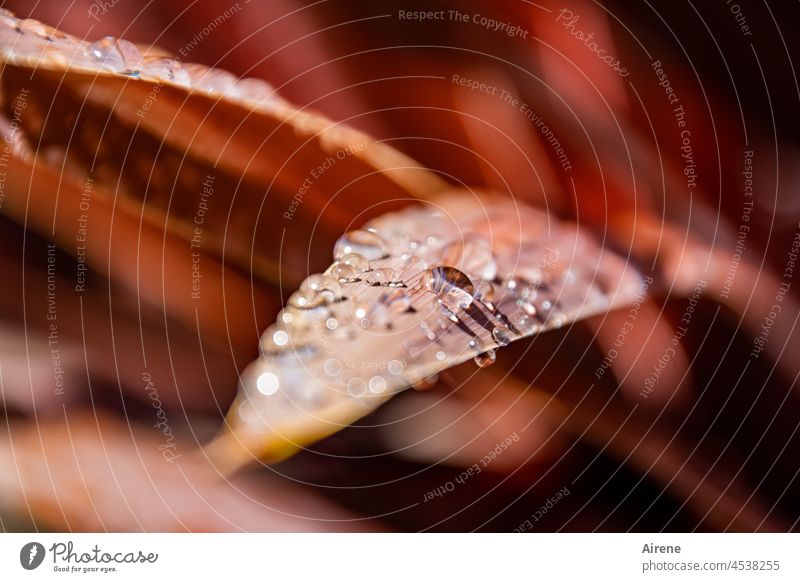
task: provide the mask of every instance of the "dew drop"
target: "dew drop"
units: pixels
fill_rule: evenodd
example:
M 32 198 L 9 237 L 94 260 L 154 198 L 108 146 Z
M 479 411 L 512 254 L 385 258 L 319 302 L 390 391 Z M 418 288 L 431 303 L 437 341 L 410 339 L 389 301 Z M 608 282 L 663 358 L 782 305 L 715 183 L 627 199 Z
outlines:
M 486 280 L 481 280 L 476 287 L 475 297 L 478 299 L 493 311 L 496 292 L 493 284 Z
M 445 352 L 440 350 L 439 352 L 438 350 L 435 356 L 438 361 L 444 361 L 446 357 L 446 353 Z
M 461 310 L 470 306 L 474 298 L 474 285 L 468 276 L 461 271 L 452 267 L 441 266 L 429 269 L 423 273 L 421 284 L 423 288 L 437 295 L 440 301 L 449 309 L 453 311 Z
M 326 325 L 327 329 L 331 330 L 335 330 L 338 326 L 338 321 L 334 318 L 328 318 L 326 321 Z
M 208 94 L 222 95 L 226 93 L 232 93 L 235 89 L 237 78 L 232 74 L 220 69 L 209 68 L 202 65 L 193 64 L 189 64 L 184 67 L 189 75 L 191 84 L 194 88 Z
M 236 88 L 239 94 L 244 98 L 261 105 L 267 104 L 268 102 L 276 100 L 277 97 L 274 88 L 268 83 L 260 79 L 253 78 L 239 79 L 236 84 Z
M 343 262 L 336 261 L 326 270 L 325 275 L 328 275 L 341 282 L 346 282 L 354 280 L 358 274 L 352 266 Z
M 288 341 L 289 337 L 287 332 L 283 330 L 279 330 L 274 332 L 273 337 L 273 341 L 276 345 L 280 346 L 284 346 Z
M 389 286 L 397 280 L 397 274 L 393 269 L 387 268 L 381 268 L 370 272 L 366 278 L 367 282 L 373 285 Z
M 256 381 L 257 388 L 259 392 L 265 395 L 271 395 L 276 393 L 279 387 L 279 379 L 275 374 L 267 372 L 259 375 Z
M 496 359 L 496 354 L 494 350 L 490 350 L 474 357 L 474 361 L 477 366 L 483 368 L 488 367 L 495 363 Z
M 350 266 L 355 270 L 356 274 L 360 274 L 369 271 L 370 267 L 369 261 L 362 255 L 358 253 L 350 253 L 340 258 L 339 262 Z
M 505 346 L 509 344 L 511 340 L 510 330 L 506 326 L 502 325 L 494 328 L 492 332 L 493 337 L 497 344 L 501 346 Z
M 373 231 L 369 230 L 356 230 L 344 234 L 337 242 L 334 247 L 334 259 L 339 260 L 352 253 L 357 253 L 364 257 L 367 261 L 372 261 L 384 258 L 388 255 L 388 246 L 386 242 L 380 235 Z
M 514 319 L 514 326 L 524 334 L 529 335 L 539 331 L 539 321 L 534 315 L 530 315 L 522 312 L 519 316 Z
M 142 55 L 138 48 L 133 44 L 123 39 L 118 39 L 109 36 L 101 39 L 93 43 L 89 46 L 89 51 L 102 66 L 117 72 L 137 72 L 141 69 L 142 63 Z

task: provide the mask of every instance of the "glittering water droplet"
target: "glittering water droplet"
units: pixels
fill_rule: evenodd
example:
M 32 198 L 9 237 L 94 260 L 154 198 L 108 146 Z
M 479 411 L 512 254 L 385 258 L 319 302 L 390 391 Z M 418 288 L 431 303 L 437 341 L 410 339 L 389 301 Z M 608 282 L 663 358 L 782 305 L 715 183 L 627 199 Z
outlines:
M 474 298 L 474 285 L 468 276 L 460 270 L 446 266 L 441 266 L 429 269 L 423 273 L 421 284 L 423 288 L 437 295 L 441 302 L 449 309 L 453 311 L 461 310 L 470 306 Z
M 329 276 L 316 274 L 310 276 L 304 280 L 297 291 L 290 297 L 289 302 L 291 306 L 301 309 L 312 309 L 331 302 L 335 299 L 335 294 L 330 291 L 333 281 Z
M 478 299 L 488 307 L 493 310 L 494 304 L 496 293 L 494 285 L 490 282 L 486 280 L 481 280 L 478 284 L 476 288 L 475 298 Z
M 496 359 L 496 354 L 494 350 L 490 350 L 474 357 L 474 361 L 476 365 L 482 368 L 488 367 L 495 363 Z
M 501 346 L 505 346 L 509 344 L 511 340 L 510 330 L 506 326 L 503 325 L 495 327 L 492 331 L 492 334 L 495 341 Z
M 273 337 L 273 341 L 276 345 L 280 346 L 284 346 L 288 341 L 289 337 L 287 332 L 283 330 L 279 330 L 274 332 Z
M 211 95 L 222 95 L 226 93 L 233 93 L 238 79 L 230 73 L 221 69 L 210 68 L 197 64 L 188 64 L 183 67 L 189 75 L 191 84 L 196 89 Z
M 137 72 L 141 69 L 142 63 L 142 57 L 141 53 L 137 47 L 131 43 L 123 39 L 118 39 L 109 36 L 101 39 L 89 45 L 89 51 L 103 67 L 118 72 Z
M 358 253 L 350 253 L 340 258 L 338 262 L 351 266 L 355 270 L 356 274 L 364 273 L 370 269 L 369 261 L 362 255 Z
M 445 352 L 440 350 L 441 351 L 437 351 L 435 356 L 438 361 L 444 361 L 446 357 L 446 353 Z
M 539 321 L 535 316 L 524 313 L 520 313 L 513 321 L 515 327 L 523 333 L 527 335 L 532 334 L 539 330 Z
M 388 255 L 388 247 L 386 242 L 380 235 L 373 231 L 369 230 L 355 230 L 345 234 L 339 239 L 334 247 L 334 259 L 338 260 L 351 253 L 358 253 L 370 261 L 381 259 Z
M 397 280 L 397 274 L 393 269 L 387 268 L 381 268 L 371 271 L 366 277 L 366 281 L 373 285 L 380 285 L 385 286 L 389 285 Z
M 343 262 L 336 261 L 326 270 L 325 274 L 332 277 L 341 282 L 345 282 L 354 280 L 358 274 L 355 268 L 352 266 Z
M 143 69 L 148 76 L 163 79 L 168 79 L 177 84 L 188 87 L 191 80 L 188 72 L 184 69 L 176 58 L 172 57 L 149 57 L 145 56 Z
M 259 375 L 256 381 L 257 390 L 265 395 L 271 395 L 276 393 L 279 387 L 279 379 L 275 374 L 267 372 Z
M 276 93 L 273 87 L 268 83 L 260 79 L 252 78 L 239 79 L 236 84 L 236 91 L 244 98 L 254 102 L 260 106 L 268 103 L 277 99 Z

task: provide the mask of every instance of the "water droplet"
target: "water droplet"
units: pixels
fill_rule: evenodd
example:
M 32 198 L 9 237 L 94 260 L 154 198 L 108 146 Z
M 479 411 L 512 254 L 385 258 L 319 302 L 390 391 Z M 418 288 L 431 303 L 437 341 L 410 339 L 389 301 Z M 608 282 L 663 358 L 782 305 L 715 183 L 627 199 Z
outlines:
M 339 262 L 349 265 L 355 270 L 356 274 L 360 274 L 369 271 L 370 267 L 369 261 L 362 255 L 358 253 L 350 253 L 340 258 Z
M 284 346 L 288 341 L 289 337 L 287 332 L 283 330 L 279 330 L 274 332 L 273 337 L 273 341 L 276 345 L 280 346 Z
M 502 325 L 494 328 L 492 332 L 493 337 L 497 344 L 501 346 L 505 346 L 509 344 L 511 340 L 510 330 L 506 326 Z
M 478 236 L 468 236 L 462 240 L 451 242 L 442 251 L 443 261 L 477 278 L 488 279 L 494 279 L 497 269 L 490 245 L 486 239 Z
M 301 309 L 309 309 L 317 306 L 322 303 L 318 293 L 314 291 L 301 289 L 293 293 L 290 297 L 288 301 L 291 306 Z
M 323 366 L 324 371 L 330 376 L 334 377 L 340 374 L 343 367 L 341 361 L 337 359 L 333 358 L 326 360 Z
M 496 354 L 494 350 L 490 350 L 474 357 L 474 361 L 476 365 L 482 368 L 488 367 L 495 363 L 496 359 Z
M 330 276 L 341 282 L 346 282 L 354 280 L 358 274 L 352 266 L 343 262 L 336 261 L 326 270 L 325 274 Z
M 179 61 L 173 57 L 149 57 L 145 56 L 144 61 L 143 70 L 148 76 L 163 79 L 168 79 L 177 84 L 187 87 L 190 85 L 190 77 L 187 71 L 183 69 Z
M 369 389 L 371 393 L 378 394 L 383 393 L 387 387 L 387 383 L 385 378 L 381 376 L 373 376 L 369 382 Z
M 118 39 L 109 36 L 101 39 L 93 43 L 89 46 L 89 51 L 102 66 L 113 71 L 118 72 L 129 71 L 127 72 L 140 71 L 142 64 L 142 57 L 141 53 L 137 47 L 131 43 L 123 39 Z
M 317 275 L 312 275 L 305 279 L 296 292 L 290 297 L 289 302 L 291 306 L 301 309 L 312 309 L 331 302 L 335 299 L 334 293 L 329 290 L 333 282 L 331 278 L 324 275 Z
M 282 310 L 279 319 L 288 325 L 289 325 L 294 321 L 295 317 L 293 313 L 291 311 L 287 310 Z
M 47 26 L 34 19 L 21 19 L 17 21 L 17 26 L 20 31 L 27 33 L 34 34 L 38 36 L 44 37 L 48 36 Z
M 276 393 L 279 387 L 279 379 L 275 374 L 267 372 L 259 375 L 256 382 L 258 391 L 265 395 L 271 395 Z
M 468 276 L 461 271 L 452 267 L 442 266 L 429 269 L 422 274 L 421 287 L 435 293 L 446 307 L 453 311 L 461 310 L 470 306 L 474 297 L 474 285 Z
M 222 95 L 226 93 L 233 93 L 237 80 L 235 76 L 228 72 L 220 69 L 209 68 L 198 64 L 188 64 L 183 67 L 189 75 L 192 87 L 200 91 L 210 94 Z
M 386 286 L 394 283 L 397 279 L 396 273 L 393 269 L 387 268 L 381 268 L 370 272 L 366 278 L 367 282 L 373 285 L 379 285 Z
M 440 350 L 439 352 L 438 350 L 435 356 L 438 361 L 444 361 L 446 357 L 446 353 L 445 352 Z
M 250 78 L 237 80 L 236 89 L 241 96 L 246 99 L 254 102 L 259 105 L 263 105 L 278 98 L 273 87 L 268 83 L 260 79 Z
M 524 313 L 520 313 L 514 320 L 515 327 L 523 333 L 527 335 L 533 334 L 539 330 L 539 321 L 535 316 Z
M 347 255 L 353 253 L 358 253 L 370 261 L 372 261 L 384 258 L 388 255 L 388 246 L 385 240 L 378 234 L 370 230 L 355 230 L 345 234 L 339 239 L 334 247 L 334 260 L 341 259 Z
M 390 374 L 394 375 L 398 375 L 402 373 L 403 369 L 403 363 L 399 360 L 392 360 L 388 363 L 387 368 Z
M 335 330 L 338 326 L 338 321 L 334 318 L 330 318 L 326 320 L 326 327 L 330 330 Z
M 494 309 L 494 304 L 496 292 L 493 284 L 486 280 L 481 280 L 478 284 L 476 288 L 475 298 L 479 300 L 492 310 Z

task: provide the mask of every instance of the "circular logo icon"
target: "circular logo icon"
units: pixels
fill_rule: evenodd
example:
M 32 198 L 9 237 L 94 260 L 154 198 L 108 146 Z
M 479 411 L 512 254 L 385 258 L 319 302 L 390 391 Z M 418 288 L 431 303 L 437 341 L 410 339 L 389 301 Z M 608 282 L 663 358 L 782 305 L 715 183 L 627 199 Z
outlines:
M 20 552 L 20 562 L 23 568 L 27 570 L 33 570 L 40 566 L 45 557 L 45 549 L 43 545 L 37 542 L 29 542 L 23 546 Z

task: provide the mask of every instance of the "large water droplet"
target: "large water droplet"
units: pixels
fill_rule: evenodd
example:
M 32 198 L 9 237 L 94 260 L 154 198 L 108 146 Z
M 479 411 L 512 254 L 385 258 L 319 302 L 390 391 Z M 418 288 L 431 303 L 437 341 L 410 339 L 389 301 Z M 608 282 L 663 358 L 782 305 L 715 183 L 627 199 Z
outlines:
M 496 359 L 496 354 L 494 350 L 490 350 L 474 357 L 474 361 L 476 365 L 482 368 L 488 367 L 495 363 Z
M 89 46 L 89 51 L 100 63 L 105 68 L 118 72 L 138 73 L 142 65 L 142 57 L 141 53 L 137 47 L 131 43 L 123 39 L 118 39 L 109 36 L 101 39 L 93 43 Z
M 352 266 L 343 262 L 336 261 L 326 270 L 325 275 L 328 275 L 341 282 L 346 282 L 354 280 L 358 274 L 355 268 Z
M 538 331 L 540 327 L 540 323 L 535 316 L 524 313 L 520 313 L 513 319 L 513 323 L 516 328 L 524 334 L 529 335 Z
M 189 86 L 191 81 L 189 74 L 181 65 L 179 61 L 173 57 L 149 57 L 145 56 L 143 69 L 148 76 L 163 79 L 168 79 L 177 84 L 184 86 Z
M 478 299 L 488 307 L 493 310 L 496 293 L 494 285 L 490 282 L 486 280 L 481 280 L 478 284 L 476 288 L 475 298 Z
M 369 261 L 362 255 L 358 253 L 349 253 L 340 258 L 339 262 L 349 265 L 359 274 L 369 271 L 370 267 Z
M 277 393 L 279 386 L 279 379 L 274 373 L 266 372 L 259 375 L 256 381 L 257 388 L 263 395 L 271 395 Z
M 335 299 L 335 295 L 330 289 L 333 285 L 333 280 L 329 277 L 324 275 L 314 274 L 303 281 L 298 290 L 290 297 L 289 302 L 291 306 L 301 309 L 312 309 L 326 304 L 331 302 Z
M 204 93 L 221 95 L 235 92 L 235 86 L 237 82 L 237 78 L 232 74 L 220 69 L 210 68 L 203 65 L 195 64 L 186 64 L 183 69 L 189 74 L 191 86 Z
M 449 309 L 453 311 L 461 310 L 470 306 L 474 297 L 474 285 L 468 276 L 460 270 L 446 266 L 430 268 L 423 273 L 421 284 L 423 288 L 437 295 L 440 301 Z
M 461 240 L 450 243 L 442 250 L 442 257 L 444 262 L 457 268 L 477 278 L 488 279 L 494 279 L 497 269 L 490 245 L 483 237 L 475 236 L 470 236 Z
M 381 268 L 370 272 L 366 277 L 366 281 L 371 284 L 374 285 L 388 286 L 397 281 L 397 274 L 393 269 L 387 268 Z
M 268 83 L 260 79 L 253 78 L 239 79 L 236 84 L 236 89 L 241 96 L 260 105 L 266 104 L 277 99 L 277 95 L 274 88 Z
M 501 325 L 496 327 L 492 330 L 492 334 L 494 339 L 499 346 L 505 346 L 509 344 L 511 340 L 511 336 L 510 331 L 507 326 Z
M 351 253 L 358 253 L 370 261 L 381 259 L 388 255 L 388 246 L 385 240 L 377 233 L 369 230 L 356 230 L 344 234 L 337 242 L 334 247 L 334 259 L 338 260 Z

